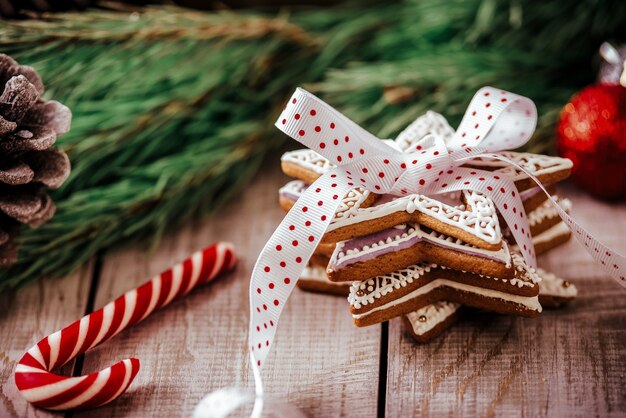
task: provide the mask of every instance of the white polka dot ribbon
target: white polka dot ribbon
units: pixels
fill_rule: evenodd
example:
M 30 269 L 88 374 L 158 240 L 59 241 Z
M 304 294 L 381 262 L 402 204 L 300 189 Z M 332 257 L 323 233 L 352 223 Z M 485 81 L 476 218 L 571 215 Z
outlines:
M 527 263 L 534 268 L 536 263 L 528 222 L 518 191 L 510 178 L 487 171 L 460 166 L 472 158 L 483 157 L 503 160 L 532 175 L 511 161 L 494 152 L 516 148 L 526 143 L 535 129 L 537 117 L 536 109 L 531 99 L 486 86 L 474 96 L 454 137 L 446 143 L 440 136 L 431 134 L 416 143 L 413 150 L 399 151 L 363 129 L 321 100 L 303 89 L 297 89 L 277 121 L 276 126 L 285 133 L 328 159 L 336 167 L 323 175 L 304 192 L 273 234 L 262 251 L 253 270 L 250 287 L 250 325 L 249 336 L 252 364 L 256 377 L 269 352 L 283 307 L 296 282 L 321 239 L 346 193 L 354 187 L 362 187 L 375 193 L 401 196 L 415 193 L 430 195 L 467 189 L 479 191 L 491 198 L 509 227 Z M 611 275 L 624 284 L 626 260 L 601 244 L 579 226 L 563 211 L 559 210 L 560 214 L 597 259 L 603 263 Z M 409 136 L 418 134 L 409 128 L 402 135 Z M 260 376 L 257 380 L 257 390 L 262 391 Z

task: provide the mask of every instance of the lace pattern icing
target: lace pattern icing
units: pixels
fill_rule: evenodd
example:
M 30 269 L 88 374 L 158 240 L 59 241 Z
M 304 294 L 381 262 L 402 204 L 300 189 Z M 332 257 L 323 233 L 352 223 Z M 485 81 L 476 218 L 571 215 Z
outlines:
M 425 274 L 436 268 L 445 269 L 447 268 L 430 263 L 421 263 L 388 274 L 379 276 L 359 282 L 355 282 L 351 285 L 348 300 L 351 305 L 356 309 L 372 304 L 378 299 L 389 294 L 395 290 L 405 287 Z M 478 275 L 481 277 L 500 281 L 520 288 L 526 286 L 531 287 L 537 285 L 541 280 L 536 271 L 532 268 L 527 266 L 521 255 L 517 253 L 512 253 L 512 259 L 517 273 L 515 277 L 511 279 L 504 279 L 482 275 Z
M 357 309 L 372 304 L 378 299 L 396 290 L 406 286 L 438 266 L 436 264 L 426 263 L 421 263 L 385 275 L 379 276 L 360 282 L 354 282 L 351 286 L 348 298 L 349 303 Z
M 501 232 L 496 210 L 490 199 L 477 192 L 465 192 L 467 207 L 463 205 L 452 206 L 435 199 L 418 194 L 414 194 L 396 198 L 388 202 L 366 208 L 352 207 L 346 211 L 338 211 L 334 219 L 329 226 L 330 231 L 338 228 L 372 219 L 379 218 L 398 212 L 404 211 L 411 213 L 417 211 L 434 218 L 446 224 L 457 227 L 489 243 L 496 244 L 501 242 Z
M 528 214 L 528 221 L 530 226 L 536 225 L 546 219 L 554 218 L 560 216 L 552 201 L 546 200 L 539 206 Z M 572 207 L 572 204 L 570 200 L 565 198 L 561 198 L 557 195 L 553 196 L 561 208 L 565 211 L 569 213 Z
M 281 159 L 281 161 L 295 164 L 303 168 L 314 172 L 320 175 L 334 167 L 328 160 L 317 153 L 309 149 L 302 149 L 284 153 Z

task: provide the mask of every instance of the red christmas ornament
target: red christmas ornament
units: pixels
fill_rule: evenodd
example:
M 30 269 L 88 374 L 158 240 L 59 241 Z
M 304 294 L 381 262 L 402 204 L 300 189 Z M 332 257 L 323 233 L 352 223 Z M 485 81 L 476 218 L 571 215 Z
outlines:
M 556 143 L 559 154 L 572 160 L 574 164 L 572 174 L 573 180 L 592 195 L 605 199 L 618 199 L 626 197 L 626 88 L 619 85 L 598 84 L 587 87 L 573 97 L 561 112 L 561 118 L 557 128 L 557 139 Z

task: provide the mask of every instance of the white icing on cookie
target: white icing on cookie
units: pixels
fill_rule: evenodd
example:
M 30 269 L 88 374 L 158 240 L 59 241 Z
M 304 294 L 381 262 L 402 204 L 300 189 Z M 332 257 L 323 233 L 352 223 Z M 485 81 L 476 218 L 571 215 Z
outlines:
M 347 287 L 346 283 L 333 282 L 329 280 L 326 273 L 325 268 L 319 266 L 311 265 L 307 265 L 303 271 L 300 277 L 303 280 L 319 282 L 323 283 L 326 285 L 334 287 Z
M 577 288 L 569 282 L 543 269 L 537 268 L 538 273 L 542 278 L 540 285 L 540 295 L 547 296 L 553 296 L 553 297 L 570 299 L 576 297 L 578 293 Z
M 556 208 L 553 202 L 548 199 L 528 214 L 528 221 L 530 226 L 538 224 L 547 219 L 551 219 L 557 217 L 559 217 L 559 213 Z M 568 212 L 572 209 L 572 204 L 570 200 L 565 198 L 561 198 L 555 194 L 553 197 L 564 211 Z
M 279 195 L 289 198 L 294 198 L 294 201 L 298 199 L 303 192 L 305 191 L 308 186 L 306 183 L 300 180 L 294 180 L 289 182 L 283 186 L 279 190 Z
M 511 256 L 506 242 L 502 240 L 502 247 L 498 250 L 487 250 L 476 247 L 461 240 L 433 230 L 429 232 L 423 231 L 420 225 L 416 223 L 398 225 L 392 229 L 397 232 L 383 240 L 359 247 L 346 248 L 347 243 L 351 244 L 358 240 L 350 240 L 338 242 L 330 260 L 330 265 L 334 268 L 352 264 L 356 262 L 370 260 L 378 255 L 386 254 L 400 248 L 412 246 L 424 241 L 428 242 L 441 247 L 463 252 L 470 255 L 493 260 L 502 263 L 508 268 L 511 264 Z M 368 258 L 369 254 L 373 256 Z
M 486 289 L 481 287 L 469 285 L 446 279 L 436 279 L 402 297 L 389 302 L 361 314 L 353 314 L 352 317 L 358 319 L 365 317 L 379 311 L 388 309 L 419 296 L 430 292 L 439 287 L 447 287 L 462 291 L 479 295 L 485 297 L 513 303 L 520 305 L 530 310 L 541 312 L 542 308 L 536 295 L 531 297 L 516 295 L 490 289 Z
M 430 134 L 443 138 L 446 143 L 453 138 L 455 131 L 447 122 L 445 118 L 440 114 L 429 110 L 427 113 L 419 117 L 404 130 L 399 134 L 395 141 L 398 146 L 402 151 L 409 152 L 413 152 L 418 150 L 416 148 L 425 137 Z
M 360 188 L 350 190 L 342 200 L 329 226 L 328 231 L 370 220 L 385 217 L 395 213 L 404 211 L 411 213 L 418 211 L 449 225 L 459 228 L 491 244 L 497 244 L 501 242 L 501 230 L 495 207 L 489 198 L 477 192 L 469 191 L 462 191 L 468 206 L 462 205 L 459 199 L 459 205 L 453 206 L 419 194 L 414 194 L 396 198 L 389 196 L 390 201 L 383 198 L 383 203 L 365 208 L 360 207 L 369 196 L 370 192 Z M 288 183 L 279 190 L 280 195 L 297 199 L 306 187 L 305 183 L 299 180 L 295 180 Z
M 360 207 L 367 198 L 371 192 L 360 188 L 350 190 L 347 194 L 342 200 L 339 207 L 336 212 L 333 220 L 337 220 L 342 216 L 351 217 L 358 211 Z M 331 228 L 327 229 L 331 231 Z
M 410 267 L 392 272 L 386 275 L 379 276 L 360 282 L 354 282 L 351 286 L 348 301 L 354 308 L 358 309 L 369 304 L 373 304 L 376 300 L 396 290 L 406 286 L 433 269 L 438 267 L 437 264 L 421 263 Z
M 495 207 L 489 198 L 477 192 L 464 191 L 468 208 L 462 205 L 454 206 L 445 204 L 440 201 L 419 194 L 415 194 L 394 198 L 390 201 L 366 208 L 356 208 L 352 207 L 350 211 L 338 212 L 328 228 L 329 231 L 370 220 L 383 218 L 394 213 L 405 211 L 410 214 L 416 211 L 420 212 L 448 225 L 456 227 L 477 237 L 491 244 L 501 243 L 501 231 Z
M 388 274 L 379 276 L 359 282 L 353 282 L 351 286 L 348 301 L 355 309 L 360 309 L 364 306 L 375 303 L 376 300 L 412 283 L 425 274 L 436 268 L 446 269 L 446 267 L 431 263 L 421 263 Z M 512 253 L 512 260 L 519 275 L 511 279 L 502 279 L 483 275 L 479 277 L 500 281 L 520 288 L 526 286 L 531 287 L 542 281 L 533 268 L 527 266 L 522 256 L 517 253 Z M 449 286 L 460 289 L 466 286 L 473 288 L 472 292 L 486 295 L 490 292 L 496 292 L 515 297 L 506 293 L 480 287 L 467 285 L 443 279 L 436 279 L 432 282 L 456 283 Z M 417 295 L 425 293 L 418 291 L 423 288 L 433 289 L 430 282 L 410 293 Z M 497 298 L 502 299 L 502 295 Z M 403 297 L 399 299 L 407 300 Z
M 314 172 L 320 175 L 334 167 L 328 160 L 317 153 L 309 149 L 302 149 L 284 153 L 281 158 L 281 162 L 285 162 L 295 164 L 303 168 Z
M 446 320 L 460 309 L 462 305 L 457 303 L 443 301 L 439 301 L 407 314 L 406 317 L 410 323 L 413 331 L 416 335 L 420 336 L 431 330 L 436 326 Z
M 514 252 L 512 255 L 512 259 L 516 269 L 524 279 L 529 279 L 532 283 L 537 284 L 541 282 L 541 277 L 537 273 L 535 269 L 527 265 L 520 253 Z M 529 283 L 529 282 L 516 277 L 510 280 L 511 284 L 516 285 L 520 287 Z M 506 278 L 502 280 L 506 283 Z
M 532 237 L 533 245 L 536 246 L 539 244 L 546 243 L 551 241 L 556 238 L 567 235 L 570 236 L 571 232 L 568 226 L 562 221 L 547 230 L 537 235 Z M 517 249 L 517 246 L 512 247 Z
M 499 153 L 509 159 L 515 162 L 535 176 L 543 175 L 571 169 L 573 165 L 572 161 L 568 159 L 557 157 L 538 154 L 513 152 L 514 151 L 503 151 Z M 528 177 L 524 172 L 502 161 L 481 158 L 477 158 L 472 160 L 469 164 L 476 167 L 495 169 L 496 172 L 506 175 L 514 181 L 517 181 Z

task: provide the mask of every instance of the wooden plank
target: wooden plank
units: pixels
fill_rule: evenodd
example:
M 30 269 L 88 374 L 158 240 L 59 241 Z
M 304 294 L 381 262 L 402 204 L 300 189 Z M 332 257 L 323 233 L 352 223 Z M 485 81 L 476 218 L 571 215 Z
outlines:
M 2 365 L 0 372 L 0 417 L 46 417 L 50 414 L 27 403 L 20 395 L 14 381 L 14 372 L 16 364 L 27 350 L 41 339 L 78 319 L 84 315 L 86 307 L 92 272 L 92 263 L 89 263 L 76 273 L 65 278 L 52 280 L 42 280 L 17 290 L 0 294 L 0 360 Z M 61 374 L 71 375 L 74 363 L 73 360 L 57 371 Z
M 214 284 L 195 291 L 185 299 L 152 316 L 135 328 L 124 332 L 86 356 L 84 372 L 97 370 L 125 357 L 136 356 L 141 360 L 141 370 L 129 393 L 109 406 L 77 415 L 93 418 L 103 416 L 189 416 L 196 404 L 210 391 L 230 386 L 252 386 L 252 376 L 249 370 L 247 349 L 248 301 L 247 291 L 250 273 L 258 254 L 283 215 L 277 204 L 277 188 L 288 180 L 278 171 L 277 164 L 272 164 L 242 195 L 239 201 L 224 208 L 219 214 L 166 237 L 153 256 L 137 248 L 106 256 L 94 306 L 99 307 L 185 257 L 193 251 L 216 240 L 234 241 L 241 261 L 236 272 Z M 345 299 L 327 296 L 307 294 L 296 290 L 285 311 L 270 362 L 264 371 L 267 392 L 293 403 L 310 415 L 323 416 L 343 415 L 360 416 L 374 416 L 376 409 L 380 328 L 356 329 L 352 324 Z
M 392 321 L 390 329 L 386 412 L 388 416 L 614 416 L 626 414 L 626 398 L 623 392 L 623 384 L 626 371 L 626 300 L 624 291 L 596 265 L 579 244 L 573 240 L 539 259 L 540 265 L 575 283 L 579 289 L 579 298 L 570 306 L 562 310 L 546 311 L 537 319 L 526 319 L 481 313 L 474 313 L 445 335 L 427 345 L 416 345 L 405 333 L 399 321 Z M 574 204 L 573 215 L 608 245 L 624 254 L 626 250 L 626 204 L 609 205 L 595 201 L 570 186 L 563 189 L 563 195 L 571 198 Z

